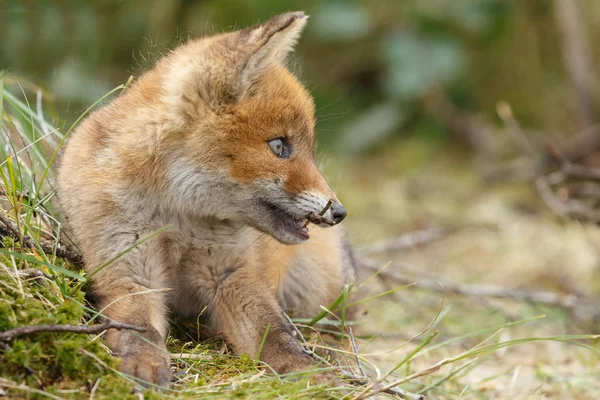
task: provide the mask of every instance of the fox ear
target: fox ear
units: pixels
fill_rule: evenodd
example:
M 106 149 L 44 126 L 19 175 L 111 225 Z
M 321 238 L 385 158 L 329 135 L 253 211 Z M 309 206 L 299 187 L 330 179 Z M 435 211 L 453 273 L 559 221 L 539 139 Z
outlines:
M 243 93 L 256 81 L 269 66 L 278 63 L 283 63 L 296 44 L 307 21 L 308 17 L 304 12 L 292 12 L 279 15 L 261 24 L 237 32 L 236 45 L 237 51 L 241 52 L 239 60 L 239 83 Z
M 283 63 L 297 41 L 307 21 L 308 17 L 302 12 L 293 12 L 277 16 L 261 24 L 245 29 L 205 39 L 196 40 L 177 48 L 172 55 L 167 57 L 168 62 L 158 65 L 164 69 L 165 100 L 171 109 L 183 120 L 193 120 L 201 109 L 216 107 L 243 99 L 251 87 L 270 66 Z

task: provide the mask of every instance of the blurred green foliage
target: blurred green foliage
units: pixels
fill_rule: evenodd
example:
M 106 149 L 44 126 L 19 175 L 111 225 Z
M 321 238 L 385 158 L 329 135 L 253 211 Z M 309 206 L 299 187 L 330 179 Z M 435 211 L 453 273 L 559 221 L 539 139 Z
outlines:
M 391 135 L 422 135 L 433 140 L 447 138 L 448 127 L 426 105 L 429 98 L 441 96 L 461 111 L 494 115 L 496 104 L 503 100 L 509 102 L 523 123 L 537 129 L 566 132 L 575 130 L 568 82 L 561 57 L 560 40 L 550 0 L 303 0 L 161 0 L 96 1 L 5 0 L 0 3 L 0 68 L 8 68 L 12 75 L 41 86 L 56 98 L 57 113 L 68 120 L 112 88 L 149 67 L 155 59 L 182 40 L 246 26 L 264 20 L 277 13 L 297 9 L 305 10 L 312 17 L 291 66 L 313 93 L 317 104 L 321 144 L 347 151 L 361 151 L 386 144 Z M 581 1 L 584 6 L 584 28 L 592 43 L 600 13 L 597 1 Z

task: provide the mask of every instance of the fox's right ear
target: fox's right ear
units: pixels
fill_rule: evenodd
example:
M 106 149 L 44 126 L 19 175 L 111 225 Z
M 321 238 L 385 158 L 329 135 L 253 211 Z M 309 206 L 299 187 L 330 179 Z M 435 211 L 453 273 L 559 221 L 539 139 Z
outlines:
M 279 15 L 263 23 L 234 33 L 229 44 L 235 57 L 238 87 L 237 91 L 238 96 L 242 97 L 248 89 L 263 73 L 271 65 L 284 62 L 287 56 L 293 49 L 309 17 L 302 12 L 292 12 Z

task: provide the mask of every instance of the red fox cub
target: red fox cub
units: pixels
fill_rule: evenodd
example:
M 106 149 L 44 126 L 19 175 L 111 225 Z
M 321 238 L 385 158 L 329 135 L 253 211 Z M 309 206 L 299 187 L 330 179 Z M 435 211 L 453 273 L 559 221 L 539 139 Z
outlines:
M 71 137 L 62 159 L 58 180 L 59 203 L 76 244 L 82 250 L 88 274 L 163 226 L 170 227 L 134 248 L 94 275 L 91 283 L 101 311 L 108 319 L 145 327 L 146 333 L 111 330 L 106 333 L 107 344 L 122 360 L 121 371 L 165 387 L 172 379 L 165 341 L 170 313 L 192 319 L 201 314 L 214 334 L 220 334 L 237 352 L 257 356 L 261 342 L 268 330 L 260 358 L 280 373 L 309 369 L 315 362 L 295 339 L 283 311 L 308 318 L 320 311 L 319 306 L 332 303 L 355 272 L 351 253 L 340 226 L 323 229 L 341 222 L 347 214 L 319 171 L 314 158 L 314 104 L 306 90 L 283 65 L 308 19 L 302 11 L 280 15 L 262 24 L 242 30 L 187 42 L 168 54 L 113 101 L 85 119 Z

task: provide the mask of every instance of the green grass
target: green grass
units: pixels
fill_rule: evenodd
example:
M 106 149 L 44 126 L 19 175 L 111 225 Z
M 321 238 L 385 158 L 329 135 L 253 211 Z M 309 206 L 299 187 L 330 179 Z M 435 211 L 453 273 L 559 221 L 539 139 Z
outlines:
M 30 398 L 89 398 L 93 392 L 95 398 L 138 398 L 133 389 L 143 391 L 145 398 L 211 398 L 350 399 L 377 393 L 379 387 L 397 383 L 398 387 L 438 399 L 471 399 L 503 398 L 497 392 L 486 392 L 485 387 L 499 376 L 512 375 L 520 361 L 501 360 L 503 349 L 516 347 L 520 349 L 551 343 L 566 346 L 579 367 L 598 365 L 598 341 L 596 336 L 583 334 L 547 333 L 543 326 L 561 320 L 560 311 L 549 310 L 550 320 L 532 315 L 533 308 L 527 308 L 520 320 L 510 321 L 486 307 L 474 307 L 471 299 L 445 298 L 441 308 L 439 295 L 419 291 L 417 286 L 379 288 L 379 277 L 364 276 L 355 287 L 347 287 L 333 304 L 311 319 L 294 321 L 304 335 L 306 346 L 324 355 L 334 354 L 341 364 L 331 361 L 340 378 L 336 384 L 316 385 L 310 375 L 318 371 L 281 376 L 271 374 L 269 367 L 244 355 L 236 355 L 219 340 L 193 341 L 188 331 L 196 332 L 196 322 L 182 321 L 175 324 L 167 341 L 176 380 L 170 390 L 159 393 L 140 387 L 136 380 L 119 372 L 119 360 L 112 356 L 100 337 L 69 333 L 40 333 L 0 342 L 0 390 L 10 396 Z M 85 300 L 85 293 L 91 274 L 42 249 L 42 243 L 55 246 L 65 238 L 53 203 L 53 168 L 59 149 L 88 110 L 71 126 L 59 130 L 56 115 L 50 123 L 38 103 L 27 100 L 34 94 L 24 91 L 15 79 L 0 72 L 0 113 L 2 120 L 0 136 L 0 214 L 23 235 L 30 236 L 36 246 L 27 249 L 0 224 L 0 331 L 33 324 L 87 324 L 95 322 L 98 315 Z M 540 359 L 535 373 L 539 384 L 549 386 L 556 393 L 574 393 L 586 399 L 596 380 L 586 375 L 598 371 L 596 367 L 576 376 L 562 375 Z M 416 332 L 383 344 L 378 333 L 386 330 L 393 333 Z M 360 375 L 362 368 L 370 382 L 356 382 L 347 375 Z M 356 321 L 347 320 L 348 311 L 359 309 Z M 98 101 L 117 95 L 124 86 L 120 86 Z M 398 300 L 415 301 L 416 307 L 405 307 Z M 360 314 L 367 309 L 373 316 L 369 322 Z M 489 363 L 500 364 L 501 369 L 487 370 Z M 43 272 L 44 276 L 30 274 L 32 270 Z M 394 397 L 379 392 L 382 397 Z

